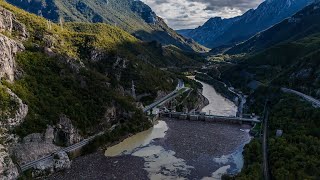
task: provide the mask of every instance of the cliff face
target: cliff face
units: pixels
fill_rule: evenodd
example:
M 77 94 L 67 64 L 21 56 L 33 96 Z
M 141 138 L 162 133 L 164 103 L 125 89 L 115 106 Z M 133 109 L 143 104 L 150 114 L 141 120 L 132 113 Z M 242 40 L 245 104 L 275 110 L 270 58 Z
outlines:
M 28 106 L 22 102 L 22 100 L 14 93 L 10 89 L 2 87 L 0 83 L 2 90 L 3 95 L 1 96 L 6 96 L 10 107 L 1 107 L 0 110 L 0 173 L 0 179 L 16 179 L 18 176 L 18 170 L 11 158 L 9 152 L 9 146 L 13 143 L 17 141 L 17 139 L 14 135 L 10 134 L 10 130 L 20 125 L 24 120 L 28 112 Z M 27 37 L 27 33 L 25 28 L 23 24 L 16 20 L 15 16 L 9 11 L 1 7 L 0 8 L 0 79 L 3 78 L 12 83 L 15 79 L 16 67 L 15 55 L 19 52 L 24 50 L 24 46 L 18 39 L 23 40 Z M 15 40 L 11 38 L 9 38 L 12 34 L 16 34 L 17 39 Z M 1 98 L 2 102 L 4 100 Z
M 24 47 L 22 43 L 18 40 L 14 40 L 9 38 L 1 33 L 8 34 L 10 37 L 13 33 L 17 34 L 19 39 L 24 40 L 28 36 L 24 25 L 17 21 L 14 15 L 9 11 L 1 7 L 0 8 L 0 78 L 3 78 L 7 79 L 12 82 L 14 79 L 16 68 L 15 56 L 17 52 L 24 50 Z
M 15 179 L 17 178 L 19 174 L 18 170 L 16 166 L 13 162 L 11 158 L 11 156 L 9 152 L 9 147 L 13 144 L 17 142 L 17 138 L 14 134 L 10 134 L 10 130 L 20 125 L 24 120 L 28 112 L 28 106 L 22 102 L 22 100 L 9 89 L 6 89 L 7 94 L 9 95 L 11 100 L 11 104 L 15 104 L 15 110 L 10 113 L 6 113 L 3 120 L 1 117 L 0 126 L 0 179 L 8 180 Z M 3 116 L 3 114 L 0 109 L 0 111 L 2 116 Z

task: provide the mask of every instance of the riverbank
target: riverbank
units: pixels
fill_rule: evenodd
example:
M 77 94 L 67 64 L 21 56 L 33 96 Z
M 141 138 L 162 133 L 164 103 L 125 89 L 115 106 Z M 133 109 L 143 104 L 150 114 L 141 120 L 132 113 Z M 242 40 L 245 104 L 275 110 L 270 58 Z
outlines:
M 136 169 L 143 169 L 144 165 L 144 159 L 142 158 L 131 156 L 121 156 L 117 157 L 109 158 L 104 155 L 103 150 L 95 153 L 80 157 L 74 160 L 70 169 L 66 170 L 63 172 L 58 172 L 47 179 L 52 180 L 57 180 L 55 179 L 64 180 L 95 180 L 99 179 L 100 180 L 117 179 L 130 180 L 134 179 L 141 180 L 148 180 L 148 173 L 145 171 L 136 171 Z

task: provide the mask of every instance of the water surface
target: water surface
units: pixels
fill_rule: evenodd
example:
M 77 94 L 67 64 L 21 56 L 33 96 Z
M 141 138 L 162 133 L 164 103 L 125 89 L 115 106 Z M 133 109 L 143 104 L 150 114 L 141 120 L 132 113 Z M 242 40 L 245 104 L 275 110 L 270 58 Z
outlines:
M 250 141 L 250 137 L 247 131 L 241 131 L 240 129 L 246 128 L 239 125 L 229 124 L 219 124 L 200 122 L 180 121 L 169 119 L 162 119 L 153 128 L 135 135 L 114 146 L 109 148 L 105 151 L 105 155 L 110 158 L 134 156 L 144 159 L 144 169 L 136 169 L 137 173 L 141 171 L 146 171 L 149 179 L 220 179 L 222 175 L 226 173 L 233 174 L 239 172 L 243 165 L 243 160 L 242 156 L 243 146 Z M 202 111 L 216 115 L 231 116 L 236 116 L 237 108 L 234 103 L 218 94 L 209 84 L 203 83 L 203 95 L 209 100 L 209 104 Z

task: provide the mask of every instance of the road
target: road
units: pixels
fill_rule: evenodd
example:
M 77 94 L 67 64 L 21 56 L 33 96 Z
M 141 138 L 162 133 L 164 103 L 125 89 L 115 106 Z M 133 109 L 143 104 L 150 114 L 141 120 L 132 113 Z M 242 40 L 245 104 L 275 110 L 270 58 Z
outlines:
M 282 91 L 286 93 L 290 93 L 295 94 L 312 103 L 315 107 L 320 108 L 320 101 L 312 97 L 302 93 L 295 90 L 290 89 L 286 88 L 281 88 Z

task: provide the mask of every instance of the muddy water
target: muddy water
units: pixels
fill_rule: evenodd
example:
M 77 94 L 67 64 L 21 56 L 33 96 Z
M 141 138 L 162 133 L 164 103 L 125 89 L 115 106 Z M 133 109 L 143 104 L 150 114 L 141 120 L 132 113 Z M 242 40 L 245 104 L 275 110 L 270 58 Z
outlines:
M 224 173 L 234 174 L 240 171 L 243 165 L 243 160 L 242 156 L 243 146 L 250 141 L 250 137 L 247 131 L 242 130 L 248 128 L 239 125 L 223 124 L 219 124 L 200 122 L 179 121 L 168 119 L 163 119 L 151 129 L 128 138 L 119 144 L 109 148 L 105 151 L 105 155 L 109 158 L 124 157 L 132 156 L 144 159 L 144 169 L 137 168 L 135 173 L 147 172 L 149 179 L 220 179 Z M 203 83 L 204 88 L 203 95 L 209 99 L 210 104 L 202 110 L 212 114 L 228 116 L 235 116 L 237 108 L 232 102 L 222 97 L 209 85 Z
M 231 101 L 223 97 L 219 94 L 216 91 L 213 87 L 205 83 L 201 82 L 200 82 L 203 86 L 203 94 L 209 101 L 209 105 L 208 105 L 202 109 L 202 111 L 207 113 L 208 114 L 218 115 L 225 116 L 236 116 L 237 110 L 237 106 Z

